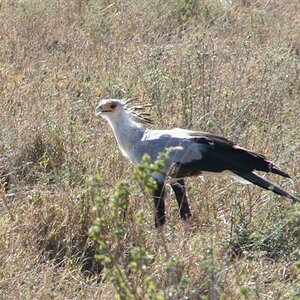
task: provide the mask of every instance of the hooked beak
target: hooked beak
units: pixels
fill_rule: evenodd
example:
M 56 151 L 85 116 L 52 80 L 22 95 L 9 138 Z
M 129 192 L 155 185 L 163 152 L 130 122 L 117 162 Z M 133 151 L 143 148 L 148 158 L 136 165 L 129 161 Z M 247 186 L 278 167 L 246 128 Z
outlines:
M 96 108 L 95 112 L 96 116 L 97 116 L 103 113 L 109 112 L 113 112 L 115 107 L 115 105 L 110 103 L 106 103 L 102 104 L 99 104 Z
M 98 105 L 95 110 L 95 115 L 98 116 L 103 112 L 103 107 L 100 105 Z
M 95 115 L 98 116 L 103 113 L 107 112 L 111 112 L 111 110 L 109 109 L 107 109 L 101 105 L 97 106 L 95 111 Z

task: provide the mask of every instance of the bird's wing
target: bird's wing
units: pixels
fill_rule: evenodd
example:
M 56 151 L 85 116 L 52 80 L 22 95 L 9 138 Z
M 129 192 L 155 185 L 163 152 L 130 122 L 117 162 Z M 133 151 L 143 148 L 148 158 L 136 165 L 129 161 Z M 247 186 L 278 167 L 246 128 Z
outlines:
M 170 154 L 169 162 L 166 167 L 175 166 L 174 176 L 182 177 L 199 175 L 204 171 L 218 173 L 225 171 L 229 171 L 234 173 L 239 172 L 251 172 L 255 170 L 266 172 L 271 172 L 286 177 L 290 176 L 282 171 L 264 156 L 244 148 L 238 146 L 231 141 L 223 137 L 204 132 L 193 131 L 177 128 L 169 130 L 146 130 L 142 139 L 135 147 L 135 156 L 140 160 L 144 153 L 148 153 L 153 161 L 155 161 L 159 153 L 164 151 L 169 147 L 176 147 L 180 146 L 183 150 L 177 150 Z
M 137 160 L 137 162 L 141 160 L 142 156 L 147 153 L 151 158 L 153 163 L 157 158 L 159 153 L 165 152 L 169 148 L 179 147 L 169 154 L 169 162 L 166 167 L 169 167 L 172 163 L 180 161 L 185 162 L 193 160 L 200 160 L 202 155 L 202 154 L 199 148 L 199 144 L 193 141 L 193 139 L 183 130 L 171 129 L 173 130 L 146 130 L 142 138 L 139 142 L 134 145 L 134 156 Z
M 241 170 L 247 172 L 251 172 L 255 170 L 266 172 L 271 172 L 286 177 L 290 177 L 289 175 L 281 170 L 270 161 L 263 155 L 257 153 L 237 145 L 231 141 L 223 137 L 204 132 L 186 131 L 186 133 L 190 135 L 192 141 L 202 145 L 202 149 L 205 149 L 203 155 L 203 160 L 202 165 L 206 161 L 203 167 L 208 169 L 213 172 L 213 168 L 219 173 L 221 168 L 222 170 L 237 171 Z
M 286 177 L 290 176 L 281 170 L 264 156 L 244 148 L 238 146 L 228 139 L 208 133 L 191 131 L 177 128 L 170 130 L 157 130 L 146 131 L 142 139 L 135 147 L 136 154 L 141 157 L 144 153 L 148 153 L 151 157 L 153 162 L 156 159 L 159 152 L 163 152 L 167 147 L 176 147 L 180 146 L 183 150 L 177 150 L 170 153 L 168 162 L 164 171 L 153 175 L 158 181 L 163 181 L 167 173 L 170 177 L 179 178 L 193 176 L 209 173 L 217 173 L 219 174 L 228 173 L 242 179 L 247 182 L 254 184 L 295 201 L 300 201 L 297 197 L 293 196 L 287 192 L 263 178 L 254 172 L 256 170 L 266 172 L 271 172 Z

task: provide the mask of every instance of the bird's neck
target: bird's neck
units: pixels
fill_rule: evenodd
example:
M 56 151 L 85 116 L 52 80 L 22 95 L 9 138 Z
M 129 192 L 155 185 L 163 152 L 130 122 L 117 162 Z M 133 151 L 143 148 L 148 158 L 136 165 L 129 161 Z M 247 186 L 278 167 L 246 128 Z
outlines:
M 118 118 L 108 120 L 113 130 L 115 137 L 120 148 L 124 156 L 128 158 L 132 163 L 137 164 L 136 159 L 133 154 L 133 149 L 136 144 L 142 137 L 144 133 L 145 129 L 139 124 L 133 121 L 126 115 L 122 115 Z

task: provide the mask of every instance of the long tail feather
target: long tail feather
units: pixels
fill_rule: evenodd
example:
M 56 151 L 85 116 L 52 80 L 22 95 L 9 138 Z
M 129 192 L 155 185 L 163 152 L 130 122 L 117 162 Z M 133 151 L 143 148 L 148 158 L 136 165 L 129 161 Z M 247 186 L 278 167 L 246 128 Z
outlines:
M 275 174 L 288 178 L 291 178 L 287 173 L 281 170 L 276 166 L 273 164 L 271 165 L 271 169 L 270 171 Z
M 234 171 L 235 174 L 252 183 L 259 186 L 264 189 L 269 190 L 277 194 L 287 198 L 291 200 L 293 202 L 300 202 L 300 199 L 295 196 L 290 194 L 281 188 L 272 183 L 266 179 L 253 172 L 247 173 L 249 172 L 246 172 Z
M 285 172 L 275 165 L 270 161 L 263 155 L 254 152 L 245 148 L 235 145 L 233 146 L 234 152 L 234 157 L 235 161 L 238 161 L 249 167 L 249 171 L 257 170 L 269 173 L 270 172 L 287 178 L 291 177 Z

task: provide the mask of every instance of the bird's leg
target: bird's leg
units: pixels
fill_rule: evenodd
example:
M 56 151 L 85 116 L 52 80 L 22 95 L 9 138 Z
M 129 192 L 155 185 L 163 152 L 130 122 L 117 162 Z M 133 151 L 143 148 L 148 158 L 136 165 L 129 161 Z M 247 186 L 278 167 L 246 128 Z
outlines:
M 155 226 L 157 229 L 157 239 L 158 245 L 161 245 L 164 249 L 167 258 L 169 258 L 170 254 L 167 247 L 164 231 L 165 217 L 165 204 L 164 200 L 165 190 L 165 184 L 166 183 L 162 182 L 163 183 L 157 182 L 157 187 L 154 191 L 154 198 L 155 218 Z
M 180 179 L 175 182 L 171 183 L 171 186 L 175 194 L 178 204 L 181 218 L 184 220 L 185 220 L 191 217 L 191 214 L 187 198 L 185 184 L 183 179 Z
M 184 230 L 186 235 L 188 234 L 190 227 L 190 220 L 191 214 L 187 198 L 186 192 L 185 183 L 183 179 L 180 179 L 175 182 L 171 183 L 171 186 L 175 194 L 178 203 L 180 214 L 181 217 L 184 222 Z
M 164 195 L 165 193 L 164 182 L 160 183 L 161 182 L 157 182 L 157 187 L 154 191 L 154 199 L 155 219 L 155 226 L 158 230 L 159 228 L 159 227 L 163 226 L 165 222 L 165 208 Z

